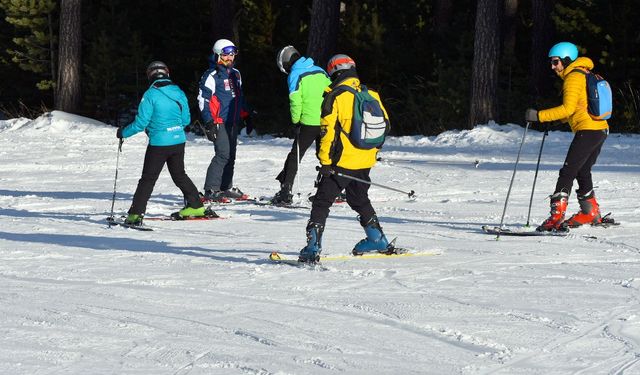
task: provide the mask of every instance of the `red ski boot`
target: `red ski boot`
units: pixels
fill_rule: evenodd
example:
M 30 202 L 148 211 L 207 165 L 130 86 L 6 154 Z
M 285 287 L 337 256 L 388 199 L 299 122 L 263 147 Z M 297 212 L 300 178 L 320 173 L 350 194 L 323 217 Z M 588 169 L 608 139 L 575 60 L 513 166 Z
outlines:
M 536 228 L 537 231 L 546 231 L 563 230 L 562 225 L 567 208 L 568 202 L 568 194 L 563 192 L 559 192 L 554 194 L 549 198 L 551 199 L 550 206 L 551 206 L 550 217 L 545 220 L 541 225 Z
M 601 213 L 600 215 L 599 205 L 596 200 L 593 190 L 584 195 L 576 195 L 580 206 L 580 211 L 569 218 L 569 219 L 563 224 L 571 228 L 579 227 L 585 224 L 590 224 L 592 225 L 602 223 Z

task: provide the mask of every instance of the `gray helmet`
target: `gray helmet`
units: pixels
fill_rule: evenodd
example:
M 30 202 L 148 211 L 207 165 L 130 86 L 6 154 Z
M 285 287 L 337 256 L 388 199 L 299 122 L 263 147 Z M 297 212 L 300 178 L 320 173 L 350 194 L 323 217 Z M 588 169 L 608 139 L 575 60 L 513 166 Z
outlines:
M 356 63 L 352 58 L 347 55 L 343 54 L 337 54 L 331 57 L 327 65 L 327 72 L 329 76 L 333 76 L 337 72 L 343 70 L 351 69 L 356 67 Z
M 276 63 L 279 68 L 283 73 L 288 74 L 290 70 L 292 65 L 301 57 L 300 53 L 293 46 L 289 45 L 280 50 L 277 55 Z
M 152 82 L 155 80 L 163 78 L 169 78 L 169 68 L 164 62 L 160 61 L 152 61 L 148 66 L 146 70 L 146 74 L 149 81 Z

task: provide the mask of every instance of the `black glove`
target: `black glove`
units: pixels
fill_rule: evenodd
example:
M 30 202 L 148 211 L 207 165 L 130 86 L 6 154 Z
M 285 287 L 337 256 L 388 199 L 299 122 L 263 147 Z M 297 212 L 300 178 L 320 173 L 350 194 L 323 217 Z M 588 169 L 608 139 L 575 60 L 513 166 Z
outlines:
M 117 129 L 116 136 L 118 139 L 122 139 L 124 138 L 122 133 L 123 131 L 123 127 L 120 127 Z
M 218 132 L 220 125 L 215 123 L 211 120 L 204 124 L 204 132 L 206 136 L 211 142 L 215 142 Z
M 297 122 L 299 123 L 294 123 L 292 124 L 293 128 L 293 132 L 295 137 L 297 138 L 300 134 L 301 130 L 301 123 Z
M 334 170 L 333 170 L 331 165 L 321 165 L 319 169 L 319 173 L 324 177 L 328 177 L 334 174 Z
M 530 108 L 526 110 L 525 115 L 525 121 L 528 122 L 532 123 L 533 122 L 539 122 L 538 115 L 538 111 L 534 109 Z

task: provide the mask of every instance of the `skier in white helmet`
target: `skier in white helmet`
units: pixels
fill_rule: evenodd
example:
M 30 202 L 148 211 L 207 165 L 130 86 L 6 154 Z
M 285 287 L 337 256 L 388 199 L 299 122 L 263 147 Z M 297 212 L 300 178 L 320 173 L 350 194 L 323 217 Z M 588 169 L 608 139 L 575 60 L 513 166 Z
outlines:
M 214 143 L 215 153 L 207 170 L 204 186 L 204 200 L 227 202 L 231 199 L 247 199 L 246 195 L 232 185 L 236 155 L 237 138 L 243 123 L 242 119 L 248 119 L 250 112 L 245 102 L 242 86 L 241 74 L 234 66 L 238 50 L 234 43 L 227 39 L 218 39 L 212 47 L 213 54 L 209 57 L 210 67 L 201 77 L 199 87 L 198 102 L 205 131 L 207 138 Z

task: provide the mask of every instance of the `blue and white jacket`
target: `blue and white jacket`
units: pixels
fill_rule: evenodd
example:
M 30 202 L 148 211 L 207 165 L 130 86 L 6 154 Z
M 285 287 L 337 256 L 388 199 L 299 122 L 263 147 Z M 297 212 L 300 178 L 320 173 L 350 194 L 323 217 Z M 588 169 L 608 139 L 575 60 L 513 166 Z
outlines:
M 185 143 L 186 139 L 184 128 L 189 125 L 191 120 L 188 102 L 185 93 L 168 79 L 159 79 L 154 81 L 145 93 L 138 107 L 138 112 L 134 121 L 123 129 L 122 134 L 125 139 L 142 131 L 147 132 L 149 139 L 149 145 L 156 146 L 170 146 Z
M 241 75 L 238 69 L 231 67 L 227 67 L 221 64 L 214 64 L 210 61 L 211 66 L 202 76 L 200 80 L 199 87 L 198 102 L 202 120 L 206 123 L 211 120 L 215 123 L 224 123 L 228 125 L 233 126 L 240 124 L 240 120 L 248 117 L 249 113 L 243 96 Z

